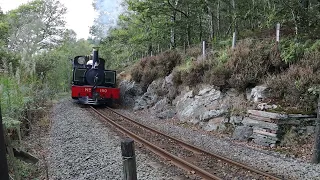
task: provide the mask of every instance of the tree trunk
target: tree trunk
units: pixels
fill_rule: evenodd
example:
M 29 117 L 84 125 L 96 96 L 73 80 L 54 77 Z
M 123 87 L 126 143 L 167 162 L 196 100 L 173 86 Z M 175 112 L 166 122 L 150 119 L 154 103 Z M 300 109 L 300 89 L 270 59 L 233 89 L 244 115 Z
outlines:
M 296 14 L 295 14 L 294 10 L 291 10 L 292 15 L 294 20 L 295 28 L 295 34 L 298 35 L 298 31 L 299 31 L 298 27 L 298 23 Z
M 255 29 L 255 19 L 253 15 L 252 16 L 250 20 L 251 21 L 250 24 L 251 30 L 254 31 Z M 252 14 L 255 14 L 255 0 L 252 0 Z
M 309 5 L 309 0 L 302 0 L 302 6 L 306 9 L 308 9 Z
M 1 104 L 0 107 L 0 179 L 7 180 L 9 180 L 9 176 L 7 160 L 6 155 L 6 148 L 5 143 L 4 130 L 5 126 L 4 128 L 2 121 L 1 108 Z
M 179 3 L 179 0 L 174 0 L 174 5 L 172 5 L 173 8 L 171 18 L 172 27 L 171 28 L 171 36 L 170 45 L 170 49 L 175 49 L 176 47 L 176 41 L 175 26 L 176 19 L 177 13 L 177 9 L 176 9 Z M 169 1 L 169 0 L 168 1 L 168 3 L 171 4 Z
M 203 34 L 202 29 L 202 19 L 200 14 L 199 16 L 199 41 L 202 42 L 202 32 Z
M 315 140 L 313 154 L 312 163 L 320 163 L 320 94 L 318 98 L 317 116 L 316 124 L 315 135 Z
M 300 13 L 302 13 L 301 18 L 301 26 L 303 33 L 308 33 L 308 29 L 307 31 L 309 24 L 308 12 L 309 10 L 309 0 L 302 0 L 303 11 Z
M 209 19 L 210 29 L 209 27 L 210 31 L 209 38 L 210 41 L 214 39 L 215 34 L 214 29 L 214 14 L 209 2 L 207 1 L 209 0 L 206 0 L 206 5 L 208 9 L 208 13 Z
M 171 21 L 172 25 L 171 30 L 171 36 L 170 45 L 170 49 L 175 49 L 176 45 L 175 40 L 175 30 L 174 26 L 176 18 L 176 13 L 174 10 L 173 13 L 171 17 Z
M 188 19 L 187 28 L 187 42 L 188 40 L 187 44 L 189 48 L 191 43 L 192 43 L 191 40 L 191 28 L 189 20 Z M 187 12 L 188 17 L 190 17 L 190 7 L 188 3 Z
M 148 47 L 148 55 L 151 56 L 153 55 L 153 47 L 151 42 Z
M 234 27 L 234 31 L 235 33 L 237 29 L 237 25 L 236 12 L 236 7 L 235 0 L 232 0 L 233 11 L 233 15 Z
M 212 12 L 211 11 L 210 16 L 211 14 L 210 19 L 211 17 L 210 21 L 210 25 L 211 31 L 210 38 L 211 42 L 215 37 L 214 24 L 214 13 Z
M 218 0 L 217 9 L 217 35 L 221 34 L 220 33 L 220 0 Z

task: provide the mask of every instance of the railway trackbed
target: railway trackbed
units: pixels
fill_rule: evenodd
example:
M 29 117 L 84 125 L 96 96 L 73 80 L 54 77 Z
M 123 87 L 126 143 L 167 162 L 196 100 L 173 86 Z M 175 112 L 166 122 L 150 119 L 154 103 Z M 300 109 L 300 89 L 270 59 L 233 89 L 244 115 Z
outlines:
M 245 165 L 240 163 L 213 153 L 200 149 L 200 148 L 184 142 L 174 137 L 172 137 L 155 129 L 142 124 L 110 108 L 104 109 L 96 109 L 91 107 L 92 111 L 99 115 L 106 122 L 117 128 L 122 133 L 138 142 L 154 153 L 165 159 L 171 163 L 189 172 L 191 172 L 204 179 L 214 179 L 218 180 L 223 179 L 276 179 L 274 180 L 283 179 L 276 176 Z

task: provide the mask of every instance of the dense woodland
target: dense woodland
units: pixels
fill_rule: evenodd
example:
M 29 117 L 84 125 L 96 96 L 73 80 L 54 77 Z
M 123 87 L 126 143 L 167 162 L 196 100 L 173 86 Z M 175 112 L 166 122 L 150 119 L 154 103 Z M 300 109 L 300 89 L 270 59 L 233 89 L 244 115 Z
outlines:
M 317 39 L 319 34 L 320 2 L 315 0 L 292 0 L 288 1 L 270 0 L 235 1 L 211 0 L 147 0 L 126 0 L 122 2 L 123 12 L 119 15 L 116 26 L 110 26 L 109 21 L 98 21 L 108 15 L 97 5 L 103 1 L 94 0 L 93 5 L 99 15 L 91 29 L 92 38 L 77 40 L 75 32 L 65 28 L 64 16 L 67 9 L 57 0 L 34 0 L 6 13 L 0 11 L 0 30 L 1 102 L 5 118 L 19 119 L 23 111 L 25 107 L 40 107 L 45 102 L 47 97 L 52 97 L 58 92 L 69 91 L 70 82 L 70 59 L 79 54 L 89 54 L 93 42 L 100 40 L 101 49 L 100 54 L 107 60 L 108 68 L 119 69 L 130 67 L 142 57 L 153 56 L 170 49 L 176 51 L 182 59 L 176 65 L 180 67 L 157 66 L 157 68 L 167 68 L 168 74 L 173 70 L 176 75 L 176 83 L 192 85 L 196 82 L 203 82 L 217 85 L 223 89 L 232 87 L 243 90 L 250 86 L 265 82 L 268 75 L 273 78 L 268 78 L 279 99 L 286 99 L 286 94 L 295 94 L 295 98 L 290 101 L 291 103 L 304 96 L 309 97 L 308 89 L 312 88 L 319 83 L 318 74 L 319 41 Z M 146 85 L 155 78 L 166 75 L 154 72 L 155 63 L 147 69 L 137 68 L 138 72 L 133 72 L 133 77 L 138 81 L 143 80 L 144 73 L 149 73 L 151 78 L 145 80 Z M 200 45 L 204 39 L 207 43 L 208 60 L 204 63 L 197 64 L 191 63 L 201 54 Z M 277 23 L 281 23 L 281 39 L 279 47 L 275 45 L 275 27 Z M 232 35 L 235 31 L 237 36 L 237 47 L 230 51 Z M 286 86 L 280 86 L 283 82 L 293 82 Z M 309 99 L 300 106 L 308 104 Z M 167 60 L 167 57 L 157 58 Z M 308 76 L 303 75 L 308 72 Z
M 107 60 L 107 67 L 120 70 L 130 67 L 141 58 L 150 56 L 170 62 L 170 57 L 175 57 L 177 52 L 181 59 L 173 65 L 155 65 L 139 67 L 132 74 L 134 79 L 147 85 L 155 78 L 166 75 L 173 70 L 177 84 L 193 85 L 197 82 L 203 82 L 216 85 L 223 89 L 233 87 L 241 91 L 250 86 L 266 82 L 267 76 L 276 94 L 277 98 L 285 99 L 287 94 L 295 95 L 293 99 L 288 99 L 289 104 L 302 99 L 301 107 L 307 105 L 310 99 L 304 100 L 301 96 L 309 97 L 308 88 L 314 90 L 319 81 L 316 77 L 318 73 L 319 42 L 317 39 L 319 34 L 320 2 L 315 0 L 292 0 L 288 1 L 270 0 L 235 1 L 211 0 L 144 0 L 126 0 L 122 2 L 123 12 L 119 15 L 116 26 L 111 26 L 109 21 L 100 21 L 108 15 L 98 4 L 104 1 L 96 0 L 92 3 L 99 15 L 91 29 L 92 38 L 78 40 L 74 31 L 66 28 L 64 18 L 67 9 L 57 0 L 34 0 L 6 13 L 0 11 L 0 32 L 1 102 L 5 118 L 20 119 L 24 111 L 26 107 L 41 107 L 48 97 L 52 98 L 56 93 L 70 90 L 70 59 L 79 54 L 89 54 L 94 42 L 100 41 L 101 50 L 100 55 Z M 207 62 L 194 64 L 194 60 L 199 59 L 202 41 L 206 41 L 208 46 L 207 53 Z M 279 46 L 275 47 L 275 27 L 277 23 L 281 23 L 281 38 Z M 231 51 L 231 41 L 234 31 L 237 36 L 237 47 Z M 172 49 L 171 55 L 167 52 L 169 58 L 165 56 L 153 56 Z M 167 68 L 166 73 L 157 73 L 155 68 Z M 292 82 L 285 86 L 280 86 L 283 82 Z M 311 101 L 306 110 L 315 102 Z M 307 77 L 302 73 L 309 72 Z
M 301 38 L 306 39 L 310 38 L 314 39 L 318 38 L 319 27 L 318 27 L 320 11 L 319 6 L 320 1 L 314 0 L 291 0 L 287 1 L 277 0 L 258 0 L 246 1 L 242 0 L 238 1 L 232 0 L 227 1 L 223 0 L 145 0 L 126 0 L 122 3 L 126 10 L 119 17 L 117 26 L 105 31 L 109 24 L 104 24 L 99 21 L 92 28 L 92 33 L 98 37 L 102 37 L 102 43 L 104 46 L 104 55 L 114 62 L 118 62 L 120 67 L 125 58 L 129 61 L 148 55 L 155 54 L 162 50 L 178 48 L 191 47 L 199 44 L 204 40 L 208 42 L 215 49 L 214 44 L 219 43 L 223 41 L 232 39 L 233 32 L 237 33 L 237 39 L 252 38 L 266 38 L 270 37 L 275 38 L 275 27 L 278 22 L 282 27 L 282 36 L 292 36 L 292 40 Z M 101 16 L 105 16 L 102 9 L 100 9 Z M 95 7 L 98 11 L 100 7 Z
M 206 83 L 215 85 L 224 90 L 235 88 L 241 92 L 258 84 L 266 84 L 270 87 L 274 97 L 271 101 L 280 103 L 283 107 L 290 107 L 292 112 L 314 113 L 315 103 L 319 80 L 319 35 L 320 1 L 312 0 L 291 0 L 287 1 L 273 0 L 231 1 L 215 0 L 211 1 L 205 0 L 188 1 L 190 0 L 150 0 L 146 1 L 132 0 L 127 0 L 122 3 L 125 10 L 119 17 L 117 25 L 107 30 L 108 22 L 98 21 L 92 28 L 92 34 L 101 39 L 101 53 L 109 62 L 108 67 L 115 68 L 132 67 L 133 62 L 143 59 L 135 65 L 132 71 L 132 75 L 135 80 L 147 86 L 155 79 L 167 75 L 173 71 L 176 84 L 182 84 L 194 86 L 198 83 Z M 201 56 L 201 41 L 207 41 L 207 60 L 199 62 Z M 280 35 L 280 42 L 276 44 L 276 26 L 278 22 L 281 26 Z M 236 34 L 237 43 L 235 48 L 231 49 L 233 34 Z M 105 12 L 96 5 L 96 10 L 101 13 L 99 19 L 104 17 Z M 162 54 L 160 53 L 170 49 L 171 53 Z M 182 57 L 176 62 L 176 54 Z M 166 69 L 164 74 L 157 69 Z
M 275 27 L 276 23 L 281 23 L 281 59 L 287 63 L 294 62 L 301 57 L 308 48 L 316 49 L 316 42 L 319 31 L 318 23 L 320 16 L 320 2 L 315 0 L 265 1 L 256 0 L 248 1 L 199 0 L 195 1 L 184 0 L 150 0 L 146 1 L 132 0 L 126 0 L 122 2 L 123 10 L 117 21 L 117 25 L 110 27 L 109 22 L 96 20 L 91 32 L 94 38 L 100 40 L 101 54 L 107 61 L 110 68 L 123 68 L 131 65 L 142 57 L 159 54 L 160 51 L 198 47 L 204 39 L 211 49 L 219 51 L 214 55 L 225 61 L 229 58 L 227 50 L 231 45 L 232 33 L 236 32 L 238 41 L 241 45 L 242 39 L 253 38 L 255 43 L 265 41 L 274 42 L 275 36 Z M 26 83 L 34 87 L 26 87 L 23 91 L 28 96 L 28 91 L 32 92 L 36 89 L 43 92 L 45 88 L 56 91 L 67 91 L 69 84 L 69 59 L 75 55 L 89 53 L 93 39 L 77 40 L 74 31 L 65 28 L 64 16 L 67 9 L 57 0 L 36 0 L 5 13 L 0 10 L 0 39 L 1 69 L 9 73 L 2 73 L 1 80 L 3 85 L 1 93 L 5 93 L 12 86 L 16 86 L 20 83 Z M 9 92 L 2 102 L 4 109 L 11 106 L 6 101 L 14 101 L 20 92 Z M 93 4 L 101 19 L 108 15 L 97 4 L 102 1 L 95 0 Z M 47 86 L 39 85 L 38 81 L 44 82 Z
M 71 65 L 70 61 L 75 55 L 84 53 L 90 53 L 91 49 L 90 44 L 87 40 L 77 40 L 74 31 L 65 28 L 64 16 L 66 9 L 59 1 L 51 0 L 36 0 L 26 4 L 22 5 L 17 8 L 6 13 L 0 12 L 0 64 L 1 70 L 0 77 L 1 87 L 0 85 L 1 104 L 5 118 L 19 119 L 23 114 L 22 112 L 26 106 L 36 108 L 40 108 L 46 102 L 47 98 L 53 98 L 56 93 L 69 90 L 70 78 L 70 69 Z
M 0 92 L 2 111 L 6 127 L 10 128 L 20 124 L 33 123 L 26 119 L 26 112 L 31 109 L 36 110 L 45 107 L 50 99 L 55 98 L 57 94 L 69 91 L 71 74 L 71 66 L 70 59 L 79 54 L 86 55 L 90 53 L 92 45 L 99 41 L 100 55 L 107 60 L 107 68 L 121 70 L 131 68 L 132 78 L 147 87 L 155 78 L 163 77 L 173 72 L 175 84 L 194 86 L 198 83 L 205 83 L 212 84 L 223 90 L 235 88 L 241 92 L 258 84 L 266 84 L 270 87 L 276 101 L 284 107 L 290 107 L 293 112 L 314 113 L 315 108 L 316 96 L 320 82 L 320 43 L 319 39 L 320 0 L 227 0 L 122 0 L 122 13 L 118 16 L 117 25 L 105 20 L 108 13 L 99 5 L 104 0 L 94 0 L 93 5 L 99 15 L 91 29 L 92 38 L 78 40 L 74 31 L 66 28 L 64 17 L 67 9 L 57 0 L 34 0 L 8 12 L 0 11 Z M 277 23 L 281 24 L 281 39 L 279 45 L 275 41 L 275 27 Z M 208 46 L 206 60 L 201 59 L 201 41 L 206 41 Z M 235 49 L 231 48 L 232 33 L 236 33 L 237 43 Z
M 64 17 L 67 9 L 58 1 L 54 0 L 36 0 L 20 6 L 16 9 L 6 12 L 1 11 L 0 6 L 0 98 L 3 120 L 6 128 L 10 130 L 20 126 L 23 135 L 27 134 L 30 129 L 34 126 L 36 120 L 40 121 L 43 117 L 50 100 L 54 99 L 62 92 L 66 92 L 70 90 L 71 68 L 71 63 L 70 59 L 79 54 L 89 54 L 91 50 L 91 45 L 88 40 L 81 39 L 77 40 L 75 32 L 72 30 L 66 29 Z M 23 179 L 35 177 L 38 172 L 37 168 L 29 164 L 16 160 L 20 176 Z M 12 165 L 12 159 L 10 158 L 10 165 Z M 31 117 L 30 112 L 35 112 Z

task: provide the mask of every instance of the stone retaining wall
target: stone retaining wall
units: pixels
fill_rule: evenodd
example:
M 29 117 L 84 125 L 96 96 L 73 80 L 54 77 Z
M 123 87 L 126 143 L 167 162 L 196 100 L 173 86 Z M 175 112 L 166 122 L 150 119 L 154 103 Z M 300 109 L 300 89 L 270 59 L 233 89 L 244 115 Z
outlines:
M 310 131 L 310 127 L 314 124 L 316 117 L 311 115 L 291 114 L 284 114 L 268 112 L 264 111 L 252 110 L 248 110 L 248 115 L 240 122 L 241 126 L 237 126 L 233 134 L 233 138 L 239 140 L 243 140 L 252 141 L 257 144 L 265 146 L 274 147 L 280 143 L 285 133 L 293 127 L 297 128 L 303 131 Z

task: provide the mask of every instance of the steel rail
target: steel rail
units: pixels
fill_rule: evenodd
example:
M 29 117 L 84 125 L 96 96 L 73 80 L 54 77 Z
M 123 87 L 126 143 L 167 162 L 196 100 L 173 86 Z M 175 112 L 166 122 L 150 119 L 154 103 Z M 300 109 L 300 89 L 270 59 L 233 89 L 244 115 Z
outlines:
M 226 162 L 237 166 L 264 176 L 275 180 L 279 180 L 283 179 L 262 171 L 243 164 L 232 160 L 228 158 L 209 152 L 198 147 L 185 142 L 181 140 L 171 136 L 165 134 L 153 128 L 146 125 L 140 123 L 127 116 L 120 113 L 112 109 L 107 107 L 107 109 L 124 118 L 132 122 L 137 125 L 142 127 L 148 130 L 162 135 L 177 142 L 181 145 L 185 147 L 189 150 L 192 151 L 206 154 L 214 157 L 224 161 Z
M 172 160 L 171 161 L 171 163 L 185 170 L 189 171 L 193 171 L 198 175 L 203 178 L 208 179 L 218 180 L 222 180 L 222 179 L 198 167 L 164 150 L 160 148 L 146 140 L 140 137 L 129 131 L 123 127 L 114 122 L 113 120 L 107 117 L 91 106 L 91 109 L 96 113 L 100 115 L 106 121 L 115 127 L 121 132 L 127 135 L 131 138 L 140 143 L 144 145 L 150 150 L 156 154 L 166 159 Z

